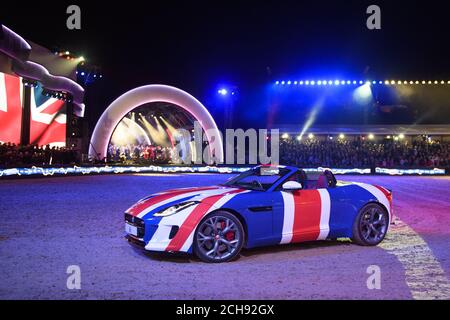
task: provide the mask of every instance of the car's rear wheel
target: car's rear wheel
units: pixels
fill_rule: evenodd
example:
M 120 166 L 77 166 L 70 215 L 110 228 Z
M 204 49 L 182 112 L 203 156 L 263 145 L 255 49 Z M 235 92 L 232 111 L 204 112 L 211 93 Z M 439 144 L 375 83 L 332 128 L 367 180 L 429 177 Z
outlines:
M 353 227 L 353 236 L 352 240 L 356 243 L 360 245 L 367 246 L 374 246 L 379 244 L 384 238 L 386 234 L 388 227 L 389 219 L 387 211 L 383 207 L 376 203 L 370 203 L 363 207 L 360 211 L 357 217 L 354 222 Z
M 240 252 L 243 246 L 245 237 L 243 226 L 237 217 L 227 212 L 215 212 L 205 217 L 200 223 L 195 231 L 194 240 L 194 253 L 203 261 L 216 263 L 229 261 L 235 258 Z

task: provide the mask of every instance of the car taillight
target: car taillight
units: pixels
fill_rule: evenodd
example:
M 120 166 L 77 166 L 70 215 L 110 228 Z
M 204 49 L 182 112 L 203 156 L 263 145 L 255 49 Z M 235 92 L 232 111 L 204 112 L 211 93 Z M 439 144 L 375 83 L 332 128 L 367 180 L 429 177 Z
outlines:
M 391 190 L 389 190 L 389 194 L 386 195 L 387 198 L 389 202 L 391 217 L 391 223 L 393 223 L 394 219 L 393 201 L 393 194 Z

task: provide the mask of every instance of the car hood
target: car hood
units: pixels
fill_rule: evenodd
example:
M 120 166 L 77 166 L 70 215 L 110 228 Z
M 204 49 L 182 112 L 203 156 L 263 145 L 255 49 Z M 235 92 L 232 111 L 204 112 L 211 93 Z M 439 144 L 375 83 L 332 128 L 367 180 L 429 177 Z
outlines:
M 243 189 L 234 188 L 223 186 L 209 186 L 207 187 L 202 187 L 186 188 L 174 189 L 150 195 L 140 200 L 126 211 L 126 213 L 136 216 L 142 217 L 147 214 L 157 212 L 175 204 L 190 201 L 208 202 L 214 196 L 224 196 L 230 193 L 234 193 L 244 191 Z

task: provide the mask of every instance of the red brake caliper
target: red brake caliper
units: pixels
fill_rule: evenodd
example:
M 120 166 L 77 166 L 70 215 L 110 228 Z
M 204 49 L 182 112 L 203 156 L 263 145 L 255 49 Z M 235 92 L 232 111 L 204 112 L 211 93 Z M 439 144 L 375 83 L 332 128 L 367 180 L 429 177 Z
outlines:
M 227 241 L 231 241 L 235 239 L 235 233 L 232 231 L 228 231 L 230 232 L 227 232 L 224 236 Z M 225 227 L 225 221 L 224 223 L 222 220 L 221 225 L 222 231 Z

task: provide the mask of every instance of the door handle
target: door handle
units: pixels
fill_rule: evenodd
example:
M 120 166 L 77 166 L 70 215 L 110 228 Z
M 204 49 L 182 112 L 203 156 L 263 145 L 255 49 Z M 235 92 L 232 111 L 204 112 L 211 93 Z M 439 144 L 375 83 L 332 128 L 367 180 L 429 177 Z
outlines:
M 249 207 L 248 209 L 253 212 L 263 212 L 272 211 L 272 206 L 262 206 L 260 207 Z

